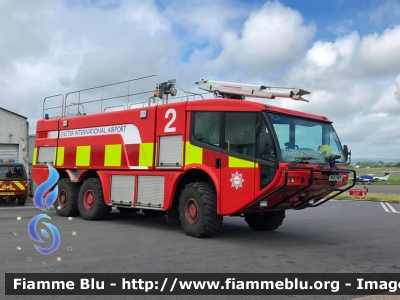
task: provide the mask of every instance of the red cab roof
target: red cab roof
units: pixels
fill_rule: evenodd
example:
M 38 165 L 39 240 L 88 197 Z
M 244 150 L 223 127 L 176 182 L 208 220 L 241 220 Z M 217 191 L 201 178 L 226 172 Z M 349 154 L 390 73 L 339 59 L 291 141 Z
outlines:
M 332 123 L 329 119 L 323 116 L 312 114 L 294 110 L 287 109 L 251 101 L 245 100 L 227 99 L 215 98 L 213 99 L 209 99 L 194 101 L 188 101 L 186 106 L 188 111 L 208 111 L 211 109 L 217 111 L 236 111 L 240 112 L 261 111 L 267 111 L 279 113 L 286 114 L 299 117 L 308 118 L 320 121 Z

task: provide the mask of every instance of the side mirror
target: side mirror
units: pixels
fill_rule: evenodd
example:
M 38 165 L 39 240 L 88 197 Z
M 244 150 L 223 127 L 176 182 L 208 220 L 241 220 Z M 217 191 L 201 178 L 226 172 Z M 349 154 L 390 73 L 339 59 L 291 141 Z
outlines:
M 351 151 L 348 150 L 348 146 L 346 145 L 344 145 L 343 148 L 345 160 L 346 164 L 349 159 L 349 165 L 351 161 Z

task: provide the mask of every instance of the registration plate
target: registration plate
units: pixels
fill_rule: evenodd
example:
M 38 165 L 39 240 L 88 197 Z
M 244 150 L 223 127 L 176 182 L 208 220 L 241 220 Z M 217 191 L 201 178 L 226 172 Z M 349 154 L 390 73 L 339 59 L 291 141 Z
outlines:
M 0 192 L 0 196 L 16 195 L 15 194 L 14 192 Z
M 337 182 L 342 181 L 344 180 L 344 176 L 340 175 L 330 175 L 329 177 L 329 181 L 335 181 Z

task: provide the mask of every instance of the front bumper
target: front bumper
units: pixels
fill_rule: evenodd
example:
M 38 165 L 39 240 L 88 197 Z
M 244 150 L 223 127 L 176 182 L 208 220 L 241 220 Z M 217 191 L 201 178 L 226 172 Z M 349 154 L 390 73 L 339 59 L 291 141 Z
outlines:
M 297 210 L 309 207 L 317 207 L 334 198 L 353 187 L 357 183 L 355 182 L 356 174 L 354 170 L 333 169 L 317 170 L 315 168 L 309 167 L 290 166 L 285 170 L 284 177 L 284 183 L 261 196 L 254 202 L 246 208 L 246 212 L 258 211 L 264 211 L 288 209 L 292 209 Z M 309 174 L 307 177 L 309 183 L 299 186 L 291 186 L 289 174 L 291 172 L 298 172 L 300 171 L 305 171 Z M 329 175 L 338 175 L 349 174 L 353 173 L 353 182 L 349 184 L 348 180 L 346 185 L 341 182 L 329 181 Z M 262 207 L 259 203 L 263 201 L 267 201 L 272 204 Z

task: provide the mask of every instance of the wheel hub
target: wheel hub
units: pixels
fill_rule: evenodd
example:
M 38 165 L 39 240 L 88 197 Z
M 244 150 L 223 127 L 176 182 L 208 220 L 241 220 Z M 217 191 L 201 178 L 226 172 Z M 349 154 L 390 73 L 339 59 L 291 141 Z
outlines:
M 193 225 L 197 223 L 199 215 L 198 214 L 198 206 L 196 201 L 192 198 L 191 198 L 187 201 L 186 206 L 186 218 L 189 223 Z
M 59 193 L 59 203 L 60 207 L 64 208 L 67 204 L 67 194 L 65 190 L 61 190 Z
M 84 195 L 84 205 L 85 209 L 90 210 L 92 209 L 95 203 L 95 196 L 92 190 L 88 190 Z

